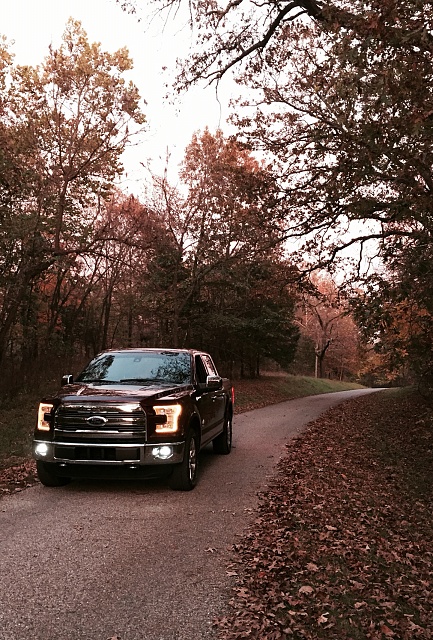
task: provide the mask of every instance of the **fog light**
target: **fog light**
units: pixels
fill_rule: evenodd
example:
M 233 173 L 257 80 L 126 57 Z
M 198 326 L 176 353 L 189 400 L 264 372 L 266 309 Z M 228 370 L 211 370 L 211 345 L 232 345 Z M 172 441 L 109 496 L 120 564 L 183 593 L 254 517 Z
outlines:
M 173 456 L 173 448 L 170 446 L 165 445 L 158 447 L 154 447 L 152 450 L 152 454 L 155 458 L 163 460 L 166 460 Z
M 35 453 L 41 456 L 45 456 L 47 455 L 49 451 L 49 447 L 47 443 L 38 443 L 35 447 Z

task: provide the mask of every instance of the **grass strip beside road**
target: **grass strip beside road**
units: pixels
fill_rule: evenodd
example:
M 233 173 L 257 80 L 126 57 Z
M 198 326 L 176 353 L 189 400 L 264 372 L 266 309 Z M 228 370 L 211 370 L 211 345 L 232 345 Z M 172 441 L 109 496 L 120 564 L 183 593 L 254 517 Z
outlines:
M 324 379 L 318 379 L 304 376 L 285 375 L 265 375 L 258 379 L 243 379 L 234 381 L 236 398 L 235 405 L 235 413 L 240 413 L 292 399 L 327 393 L 363 388 L 360 384 Z

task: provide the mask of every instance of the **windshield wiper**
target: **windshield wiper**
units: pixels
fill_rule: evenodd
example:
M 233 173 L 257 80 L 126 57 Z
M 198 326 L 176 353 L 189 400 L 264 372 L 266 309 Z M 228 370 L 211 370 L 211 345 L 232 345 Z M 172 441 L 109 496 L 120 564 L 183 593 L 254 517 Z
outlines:
M 77 380 L 78 383 L 91 384 L 101 384 L 99 385 L 106 384 L 119 384 L 119 381 L 115 380 L 94 379 L 85 379 L 83 380 Z
M 141 384 L 146 383 L 159 384 L 163 383 L 166 384 L 170 384 L 168 381 L 160 378 L 125 378 L 127 379 L 122 379 L 121 378 L 120 383 L 136 383 L 134 382 Z

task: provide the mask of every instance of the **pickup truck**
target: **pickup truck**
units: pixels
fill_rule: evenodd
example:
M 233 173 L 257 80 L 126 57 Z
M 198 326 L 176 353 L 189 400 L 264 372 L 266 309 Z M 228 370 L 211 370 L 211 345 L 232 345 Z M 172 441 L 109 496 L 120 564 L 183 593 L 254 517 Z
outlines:
M 38 419 L 34 434 L 33 449 L 39 479 L 44 486 L 62 486 L 74 478 L 156 477 L 167 474 L 171 488 L 184 491 L 193 489 L 197 481 L 199 451 L 211 442 L 215 453 L 229 454 L 231 450 L 234 392 L 229 380 L 220 377 L 209 354 L 194 350 L 172 349 L 130 348 L 104 351 L 95 357 L 75 379 L 70 375 L 63 376 L 61 389 L 54 395 L 45 397 L 39 405 Z

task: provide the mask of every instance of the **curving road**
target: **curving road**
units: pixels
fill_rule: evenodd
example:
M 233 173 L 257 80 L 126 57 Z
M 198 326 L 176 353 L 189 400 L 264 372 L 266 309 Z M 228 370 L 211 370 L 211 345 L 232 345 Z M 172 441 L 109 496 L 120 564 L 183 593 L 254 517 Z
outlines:
M 48 489 L 38 485 L 2 500 L 0 506 L 0 640 L 108 640 L 116 637 L 122 640 L 205 640 L 213 638 L 212 619 L 223 613 L 230 595 L 231 576 L 228 570 L 233 542 L 245 531 L 257 502 L 256 491 L 264 487 L 288 440 L 302 431 L 304 426 L 335 404 L 372 391 L 360 390 L 302 398 L 235 416 L 234 447 L 230 456 L 214 456 L 211 449 L 201 453 L 199 483 L 195 490 L 187 493 L 172 492 L 164 482 L 76 482 L 62 488 Z

